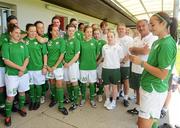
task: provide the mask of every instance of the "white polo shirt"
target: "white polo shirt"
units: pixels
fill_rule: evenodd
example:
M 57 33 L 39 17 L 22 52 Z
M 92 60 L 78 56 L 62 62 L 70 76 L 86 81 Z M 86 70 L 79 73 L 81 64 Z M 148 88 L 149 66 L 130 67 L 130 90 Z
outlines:
M 149 47 L 150 49 L 154 41 L 158 39 L 158 37 L 153 35 L 154 34 L 150 33 L 149 34 L 141 39 L 141 37 L 138 37 L 134 38 L 133 47 L 137 47 L 142 48 L 143 47 L 147 44 Z M 135 65 L 137 64 L 132 63 L 132 70 L 131 71 L 138 74 L 142 74 L 144 68 L 143 68 L 139 65 Z M 142 60 L 147 61 L 148 57 L 148 55 L 138 55 Z
M 124 58 L 124 54 L 122 49 L 119 45 L 115 43 L 116 44 L 112 45 L 105 44 L 102 49 L 102 56 L 104 59 L 102 66 L 103 68 L 110 69 L 116 69 L 120 68 L 120 61 Z
M 125 35 L 126 36 L 119 38 L 118 36 L 116 40 L 118 44 L 122 47 L 124 55 L 124 56 L 128 55 L 129 51 L 129 48 L 132 47 L 133 43 L 133 38 L 129 36 Z M 128 62 L 127 60 L 125 64 L 121 64 L 121 67 L 129 67 L 130 66 L 130 62 L 128 59 Z

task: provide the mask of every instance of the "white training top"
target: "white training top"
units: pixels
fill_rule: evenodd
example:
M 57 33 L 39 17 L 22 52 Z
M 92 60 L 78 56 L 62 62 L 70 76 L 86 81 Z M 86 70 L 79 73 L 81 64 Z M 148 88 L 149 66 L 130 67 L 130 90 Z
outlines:
M 158 37 L 153 35 L 154 34 L 150 33 L 149 34 L 141 39 L 141 37 L 137 37 L 135 38 L 134 39 L 133 47 L 137 47 L 141 48 L 145 46 L 147 44 L 149 47 L 150 49 L 154 41 L 158 39 Z M 135 65 L 137 64 L 132 63 L 132 67 L 131 71 L 138 74 L 142 74 L 144 68 L 143 68 L 139 65 Z M 138 55 L 143 61 L 147 61 L 148 57 L 148 55 Z
M 119 38 L 118 36 L 117 39 L 117 43 L 121 46 L 123 50 L 124 56 L 128 55 L 129 51 L 129 48 L 132 47 L 133 43 L 133 38 L 129 36 L 125 35 L 126 36 Z M 130 65 L 130 61 L 128 61 L 130 60 L 126 61 L 126 63 L 122 64 L 121 63 L 121 67 L 129 67 Z
M 102 49 L 102 56 L 104 59 L 102 66 L 103 68 L 110 69 L 116 69 L 120 68 L 120 62 L 124 57 L 123 51 L 121 47 L 117 44 L 116 43 L 113 45 L 105 44 Z

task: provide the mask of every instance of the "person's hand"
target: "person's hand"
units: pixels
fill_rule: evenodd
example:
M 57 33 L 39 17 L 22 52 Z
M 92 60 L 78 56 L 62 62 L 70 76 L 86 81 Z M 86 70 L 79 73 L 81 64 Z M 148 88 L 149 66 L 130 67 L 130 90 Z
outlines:
M 52 68 L 48 66 L 47 68 L 48 72 L 51 72 L 52 74 L 53 70 Z
M 129 55 L 129 58 L 132 63 L 139 65 L 141 65 L 142 61 L 139 56 L 131 55 Z
M 20 71 L 19 70 L 18 75 L 20 77 L 24 75 L 24 72 Z
M 129 52 L 129 55 L 134 54 L 133 47 L 130 47 L 129 50 L 128 54 Z
M 20 71 L 24 72 L 26 70 L 26 66 L 21 66 Z
M 65 63 L 64 66 L 64 68 L 67 68 L 71 65 L 69 63 Z
M 47 73 L 47 69 L 43 67 L 42 72 L 43 75 L 46 75 Z

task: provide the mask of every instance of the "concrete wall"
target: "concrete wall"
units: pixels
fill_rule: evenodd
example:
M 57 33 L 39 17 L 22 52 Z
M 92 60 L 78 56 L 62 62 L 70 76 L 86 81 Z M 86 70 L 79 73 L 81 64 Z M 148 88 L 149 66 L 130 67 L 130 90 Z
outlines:
M 95 18 L 79 13 L 78 13 L 74 11 L 57 6 L 51 4 L 38 0 L 1 0 L 1 2 L 8 3 L 8 4 L 12 4 L 16 5 L 17 9 L 17 15 L 19 23 L 19 26 L 24 30 L 27 23 L 33 23 L 37 20 L 40 20 L 44 22 L 45 26 L 48 26 L 51 22 L 51 18 L 56 15 L 58 15 L 68 17 L 68 20 L 73 17 L 78 19 L 79 20 L 83 21 L 87 21 L 91 24 L 90 25 L 94 23 L 98 24 L 102 21 L 100 20 Z M 114 28 L 114 26 L 113 24 L 109 24 L 110 28 Z

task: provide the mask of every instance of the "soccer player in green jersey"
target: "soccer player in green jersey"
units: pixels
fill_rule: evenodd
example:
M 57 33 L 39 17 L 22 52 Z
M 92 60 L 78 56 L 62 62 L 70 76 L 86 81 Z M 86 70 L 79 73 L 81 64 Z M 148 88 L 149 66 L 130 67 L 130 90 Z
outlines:
M 30 93 L 30 99 L 29 110 L 37 110 L 40 106 L 40 100 L 42 92 L 42 85 L 45 84 L 45 77 L 47 70 L 47 53 L 46 44 L 42 44 L 37 41 L 36 37 L 37 33 L 36 30 L 36 26 L 33 24 L 27 24 L 26 26 L 27 36 L 24 40 L 26 45 L 28 48 L 30 59 L 29 58 L 29 63 L 27 69 L 28 67 L 28 72 L 30 79 L 30 90 L 29 95 Z
M 44 23 L 41 21 L 37 21 L 33 24 L 36 26 L 37 34 L 36 38 L 38 39 L 39 38 L 39 40 L 37 40 L 42 42 L 40 43 L 47 43 L 48 41 L 48 36 L 45 32 L 44 34 Z M 45 101 L 46 91 L 47 91 L 49 87 L 49 83 L 47 78 L 46 77 L 45 84 L 42 85 L 42 92 L 41 101 L 39 102 L 44 103 Z M 40 38 L 38 37 L 42 37 Z
M 69 24 L 74 25 L 76 27 L 77 31 L 75 33 L 75 37 L 81 41 L 84 37 L 84 33 L 82 31 L 78 30 L 78 23 L 77 19 L 73 18 L 72 19 L 71 17 L 70 22 Z
M 82 85 L 81 86 L 82 100 L 81 98 L 80 106 L 84 106 L 86 99 L 86 85 L 89 84 L 90 92 L 90 102 L 92 107 L 96 107 L 95 98 L 94 100 L 95 92 L 95 83 L 97 80 L 96 66 L 97 67 L 96 61 L 98 52 L 97 51 L 97 41 L 93 38 L 92 37 L 92 27 L 88 26 L 86 26 L 84 31 L 85 33 L 85 38 L 81 41 L 80 60 L 79 59 L 80 65 L 80 81 Z
M 68 111 L 67 110 L 64 106 L 64 102 L 63 104 L 64 98 L 64 89 L 62 84 L 63 78 L 63 66 L 62 62 L 64 57 L 65 51 L 65 43 L 64 39 L 59 37 L 59 28 L 51 24 L 48 28 L 48 32 L 49 40 L 47 44 L 48 56 L 48 61 L 47 65 L 48 72 L 47 77 L 49 78 L 51 86 L 50 88 L 51 90 L 51 102 L 49 105 L 49 107 L 53 107 L 56 103 L 56 97 L 59 105 L 58 108 L 60 112 L 65 115 L 68 115 Z
M 98 97 L 98 101 L 101 102 L 102 102 L 103 98 L 102 100 L 103 91 L 104 85 L 103 87 L 102 76 L 102 61 L 100 61 L 100 59 L 102 55 L 102 48 L 106 43 L 106 41 L 99 38 L 101 38 L 100 36 L 101 32 L 99 28 L 97 28 L 93 30 L 93 35 L 94 37 L 97 41 L 97 47 L 99 52 L 97 56 L 97 65 L 98 63 L 97 70 L 97 76 L 98 80 L 97 82 L 97 86 L 99 89 L 97 93 Z
M 29 77 L 26 68 L 27 64 L 28 66 L 29 59 L 29 55 L 27 46 L 24 43 L 20 42 L 20 40 L 21 36 L 19 27 L 13 24 L 10 24 L 8 28 L 8 29 L 10 36 L 10 40 L 8 43 L 4 43 L 3 46 L 2 51 L 2 55 L 4 62 L 6 65 L 6 73 L 5 77 L 6 89 L 7 96 L 5 108 L 6 108 L 6 113 L 5 124 L 6 126 L 10 126 L 11 124 L 11 111 L 14 98 L 16 95 L 18 90 L 19 94 L 19 109 L 18 111 L 20 115 L 24 117 L 27 114 L 24 106 L 25 98 L 25 92 L 29 90 Z
M 170 18 L 167 13 L 161 12 L 159 12 L 155 14 L 150 18 L 150 23 L 152 28 L 152 32 L 160 38 L 154 42 L 151 48 L 147 62 L 142 60 L 138 57 L 133 55 L 130 56 L 131 61 L 136 64 L 140 65 L 145 68 L 144 69 L 143 73 L 142 73 L 140 85 L 141 85 L 140 92 L 141 96 L 140 97 L 140 108 L 138 120 L 137 125 L 138 123 L 138 128 L 158 128 L 156 127 L 154 122 L 160 118 L 160 114 L 167 95 L 168 86 L 168 82 L 176 59 L 177 50 L 176 45 L 177 35 L 176 31 L 177 27 L 177 22 L 175 18 Z
M 66 52 L 64 58 L 64 63 L 65 61 L 64 68 L 64 81 L 66 81 L 67 88 L 69 97 L 72 102 L 72 104 L 70 108 L 68 109 L 71 111 L 76 109 L 78 105 L 78 100 L 79 88 L 78 84 L 79 74 L 79 65 L 78 61 L 80 53 L 80 41 L 74 36 L 75 30 L 76 29 L 74 25 L 68 25 L 67 28 L 68 39 L 64 42 L 66 42 Z

